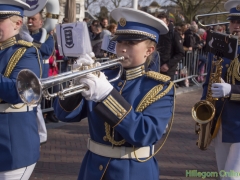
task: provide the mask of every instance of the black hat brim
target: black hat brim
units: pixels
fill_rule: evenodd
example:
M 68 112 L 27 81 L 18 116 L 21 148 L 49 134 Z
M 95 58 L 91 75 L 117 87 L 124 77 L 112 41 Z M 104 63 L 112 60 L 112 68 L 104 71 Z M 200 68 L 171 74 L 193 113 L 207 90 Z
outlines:
M 147 39 L 153 40 L 148 37 L 143 35 L 127 34 L 117 34 L 110 40 L 115 41 L 138 41 L 149 40 Z
M 226 19 L 229 20 L 240 20 L 240 16 L 230 16 Z

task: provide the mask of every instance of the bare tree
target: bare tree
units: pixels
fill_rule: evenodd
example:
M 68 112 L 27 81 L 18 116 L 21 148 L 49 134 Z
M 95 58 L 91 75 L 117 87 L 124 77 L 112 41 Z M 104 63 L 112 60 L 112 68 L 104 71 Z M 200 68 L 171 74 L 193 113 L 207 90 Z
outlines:
M 192 21 L 194 16 L 200 11 L 202 11 L 202 9 L 206 9 L 208 11 L 205 13 L 210 13 L 219 8 L 217 7 L 228 0 L 165 0 L 165 2 L 169 1 L 175 4 L 180 7 L 181 10 L 184 17 L 187 22 L 191 22 Z
M 85 0 L 85 8 L 87 11 L 89 7 L 93 4 L 97 2 L 99 0 Z
M 116 8 L 124 6 L 124 7 L 128 7 L 132 4 L 132 0 L 111 0 L 113 7 L 113 9 Z

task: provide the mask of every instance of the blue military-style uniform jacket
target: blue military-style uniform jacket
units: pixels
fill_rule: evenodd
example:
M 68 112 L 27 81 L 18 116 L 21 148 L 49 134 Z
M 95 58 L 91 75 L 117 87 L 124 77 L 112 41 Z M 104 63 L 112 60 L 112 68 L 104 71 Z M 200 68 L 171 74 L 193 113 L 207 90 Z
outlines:
M 53 54 L 54 48 L 54 39 L 52 35 L 47 35 L 46 41 L 43 43 L 41 43 L 39 42 L 42 36 L 42 31 L 41 29 L 37 32 L 32 32 L 31 35 L 33 38 L 34 39 L 33 44 L 37 47 L 38 47 L 41 53 L 43 61 L 43 71 L 42 78 L 46 78 L 48 77 L 49 67 L 49 63 L 45 63 L 44 61 L 49 59 L 52 54 Z
M 139 147 L 148 146 L 152 147 L 162 136 L 167 124 L 173 115 L 174 93 L 173 83 L 169 81 L 170 77 L 151 71 L 147 71 L 144 65 L 135 68 L 124 70 L 122 77 L 118 80 L 112 83 L 114 87 L 112 91 L 102 102 L 96 103 L 92 101 L 87 101 L 79 94 L 67 98 L 63 101 L 56 99 L 54 103 L 54 110 L 58 119 L 67 122 L 77 122 L 82 120 L 83 118 L 88 117 L 90 136 L 95 142 L 110 146 L 117 146 L 115 141 L 119 142 L 124 140 L 120 146 L 133 147 Z M 102 179 L 127 180 L 131 180 L 135 179 L 142 180 L 148 179 L 155 180 L 159 179 L 159 173 L 158 164 L 154 157 L 143 163 L 139 162 L 135 159 L 117 159 L 101 156 L 89 151 L 88 150 L 82 163 L 78 179 L 81 180 L 98 180 Z M 107 78 L 111 80 L 118 70 L 112 70 L 106 73 Z M 107 130 L 110 126 L 114 131 L 114 137 L 108 135 Z M 113 104 L 119 104 L 118 108 L 115 109 Z
M 36 108 L 30 111 L 28 106 L 27 111 L 23 112 L 0 112 L 0 172 L 5 171 L 13 170 L 25 167 L 32 164 L 36 163 L 39 158 L 39 142 L 40 142 L 39 138 L 37 125 L 36 118 Z M 40 66 L 41 68 L 41 56 L 38 57 L 37 48 L 31 43 L 21 40 L 19 36 L 17 35 L 4 42 L 0 43 L 0 89 L 0 100 L 1 98 L 0 107 L 4 104 L 11 104 L 16 106 L 14 107 L 20 108 L 18 103 L 23 103 L 19 96 L 17 91 L 16 84 L 16 79 L 19 72 L 23 69 L 28 69 L 32 71 L 39 77 L 41 73 Z M 11 58 L 16 65 L 9 64 Z M 8 71 L 12 67 L 12 71 L 8 72 Z
M 216 114 L 214 119 L 215 123 L 219 117 L 221 117 L 222 133 L 222 142 L 231 143 L 239 143 L 240 141 L 240 117 L 237 112 L 239 111 L 240 105 L 240 77 L 238 72 L 236 71 L 239 71 L 239 63 L 240 65 L 239 59 L 236 59 L 235 61 L 224 58 L 223 59 L 222 67 L 222 72 L 221 76 L 223 80 L 227 83 L 231 84 L 231 91 L 229 97 L 221 98 L 219 98 L 216 102 L 215 106 L 216 110 Z M 213 57 L 212 53 L 211 55 L 210 53 L 208 60 L 208 73 L 206 78 L 206 82 L 203 85 L 203 92 L 202 99 L 206 99 L 207 92 L 209 81 L 209 77 L 211 68 L 211 64 Z M 237 76 L 237 80 L 235 77 L 229 76 L 229 73 L 232 73 Z M 235 80 L 235 82 L 231 81 L 233 77 Z M 233 67 L 235 67 L 235 70 L 233 70 Z

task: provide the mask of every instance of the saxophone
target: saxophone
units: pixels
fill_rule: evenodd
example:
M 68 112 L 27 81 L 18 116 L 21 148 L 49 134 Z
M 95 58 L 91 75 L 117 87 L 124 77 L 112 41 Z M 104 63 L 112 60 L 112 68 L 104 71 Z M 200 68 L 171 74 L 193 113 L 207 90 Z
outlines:
M 195 127 L 195 131 L 198 136 L 197 144 L 196 145 L 202 150 L 206 150 L 207 148 L 210 144 L 212 140 L 216 135 L 220 126 L 220 124 L 219 119 L 215 126 L 214 122 L 213 124 L 213 119 L 215 115 L 216 110 L 215 109 L 215 101 L 219 99 L 217 98 L 213 98 L 212 95 L 211 87 L 213 83 L 221 83 L 222 65 L 223 59 L 214 56 L 212 61 L 208 87 L 207 91 L 206 100 L 202 100 L 198 102 L 193 106 L 192 111 L 192 116 L 196 123 Z

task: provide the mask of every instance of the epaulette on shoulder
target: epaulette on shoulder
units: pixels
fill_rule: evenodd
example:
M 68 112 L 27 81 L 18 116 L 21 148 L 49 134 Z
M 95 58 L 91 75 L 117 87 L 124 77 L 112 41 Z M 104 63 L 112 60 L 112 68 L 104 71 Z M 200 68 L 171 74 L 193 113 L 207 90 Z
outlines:
M 18 40 L 17 44 L 22 45 L 28 47 L 32 47 L 33 45 L 33 43 L 32 42 L 28 42 L 24 40 Z
M 171 81 L 170 80 L 171 78 L 168 76 L 152 71 L 148 71 L 146 74 L 146 76 L 156 80 L 164 82 L 168 82 L 169 81 L 169 85 L 168 83 L 166 87 L 164 84 L 160 84 L 153 87 L 143 98 L 138 105 L 136 109 L 136 112 L 141 112 L 153 103 L 160 99 L 169 93 L 172 88 L 174 87 L 174 83 Z
M 162 74 L 154 71 L 148 71 L 147 73 L 146 71 L 146 76 L 153 79 L 164 82 L 170 81 L 171 78 L 169 76 L 165 75 Z

